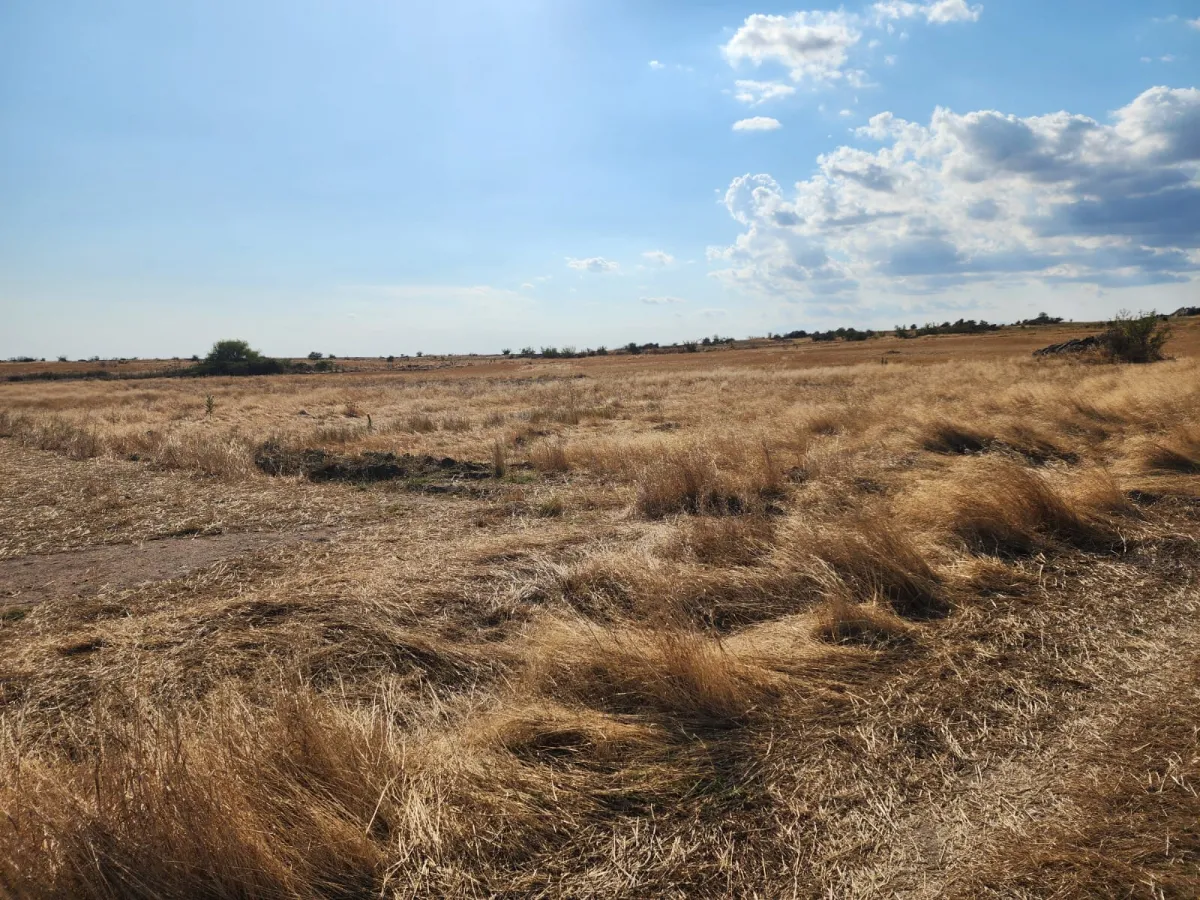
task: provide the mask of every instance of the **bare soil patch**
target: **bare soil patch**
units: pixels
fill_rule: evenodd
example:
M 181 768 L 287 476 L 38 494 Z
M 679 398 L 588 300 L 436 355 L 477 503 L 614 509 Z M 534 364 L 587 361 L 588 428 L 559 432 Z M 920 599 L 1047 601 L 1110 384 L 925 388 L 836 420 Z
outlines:
M 134 545 L 124 544 L 103 546 L 73 551 L 0 560 L 0 603 L 6 606 L 31 604 L 58 597 L 95 594 L 103 590 L 126 588 L 176 578 L 226 559 L 248 555 L 261 550 L 299 543 L 325 543 L 336 533 L 333 529 L 322 528 L 308 531 L 238 533 L 161 539 Z

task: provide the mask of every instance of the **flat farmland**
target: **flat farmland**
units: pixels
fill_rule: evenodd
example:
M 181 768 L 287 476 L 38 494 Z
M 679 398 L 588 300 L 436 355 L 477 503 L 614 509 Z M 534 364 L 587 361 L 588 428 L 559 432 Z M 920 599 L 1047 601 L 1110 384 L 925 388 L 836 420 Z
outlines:
M 1196 896 L 1200 891 L 1200 545 L 1200 321 L 1180 320 L 1164 362 L 1138 366 L 1031 357 L 1031 350 L 1095 331 L 1073 325 L 858 343 L 740 342 L 733 348 L 558 360 L 467 357 L 338 360 L 346 372 L 261 377 L 0 381 L 0 894 L 25 897 L 710 896 Z M 1 375 L 88 369 L 88 363 L 6 363 Z

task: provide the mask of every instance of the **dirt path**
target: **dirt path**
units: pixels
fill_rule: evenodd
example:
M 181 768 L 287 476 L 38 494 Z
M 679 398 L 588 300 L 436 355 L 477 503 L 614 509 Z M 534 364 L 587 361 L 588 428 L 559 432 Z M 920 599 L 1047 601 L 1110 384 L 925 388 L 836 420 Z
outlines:
M 244 556 L 265 549 L 304 543 L 326 543 L 338 532 L 328 527 L 299 532 L 250 532 L 154 540 L 138 544 L 115 544 L 65 552 L 0 560 L 0 604 L 11 606 L 31 604 L 58 597 L 88 595 L 107 589 L 124 588 L 176 578 L 226 559 Z
M 0 560 L 67 552 L 87 547 L 139 544 L 167 539 L 259 532 L 294 532 L 319 527 L 357 527 L 393 517 L 413 503 L 401 495 L 347 489 L 344 485 L 317 484 L 262 476 L 243 479 L 217 479 L 183 471 L 155 469 L 145 463 L 104 457 L 84 460 L 72 460 L 56 453 L 25 447 L 12 440 L 0 439 Z

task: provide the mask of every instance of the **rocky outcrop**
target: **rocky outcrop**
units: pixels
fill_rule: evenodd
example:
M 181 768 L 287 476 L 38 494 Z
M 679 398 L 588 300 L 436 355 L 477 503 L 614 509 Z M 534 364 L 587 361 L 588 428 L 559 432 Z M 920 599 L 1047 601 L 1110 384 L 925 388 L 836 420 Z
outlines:
M 1080 353 L 1100 348 L 1100 339 L 1096 336 L 1088 336 L 1088 337 L 1069 340 L 1065 342 L 1051 345 L 1033 352 L 1034 357 L 1041 357 L 1068 354 Z

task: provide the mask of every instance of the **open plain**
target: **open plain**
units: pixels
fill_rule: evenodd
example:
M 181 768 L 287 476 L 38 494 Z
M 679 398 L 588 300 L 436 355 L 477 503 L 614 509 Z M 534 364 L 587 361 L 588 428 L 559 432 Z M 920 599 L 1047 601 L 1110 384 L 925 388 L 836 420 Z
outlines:
M 0 383 L 0 893 L 17 897 L 797 897 L 1197 897 L 1200 879 L 1200 321 L 1177 325 L 1168 361 L 1136 367 L 1031 358 L 1029 350 L 1087 332 L 1078 325 L 852 344 L 796 341 L 720 350 L 552 361 L 487 358 L 347 362 L 342 374 Z

